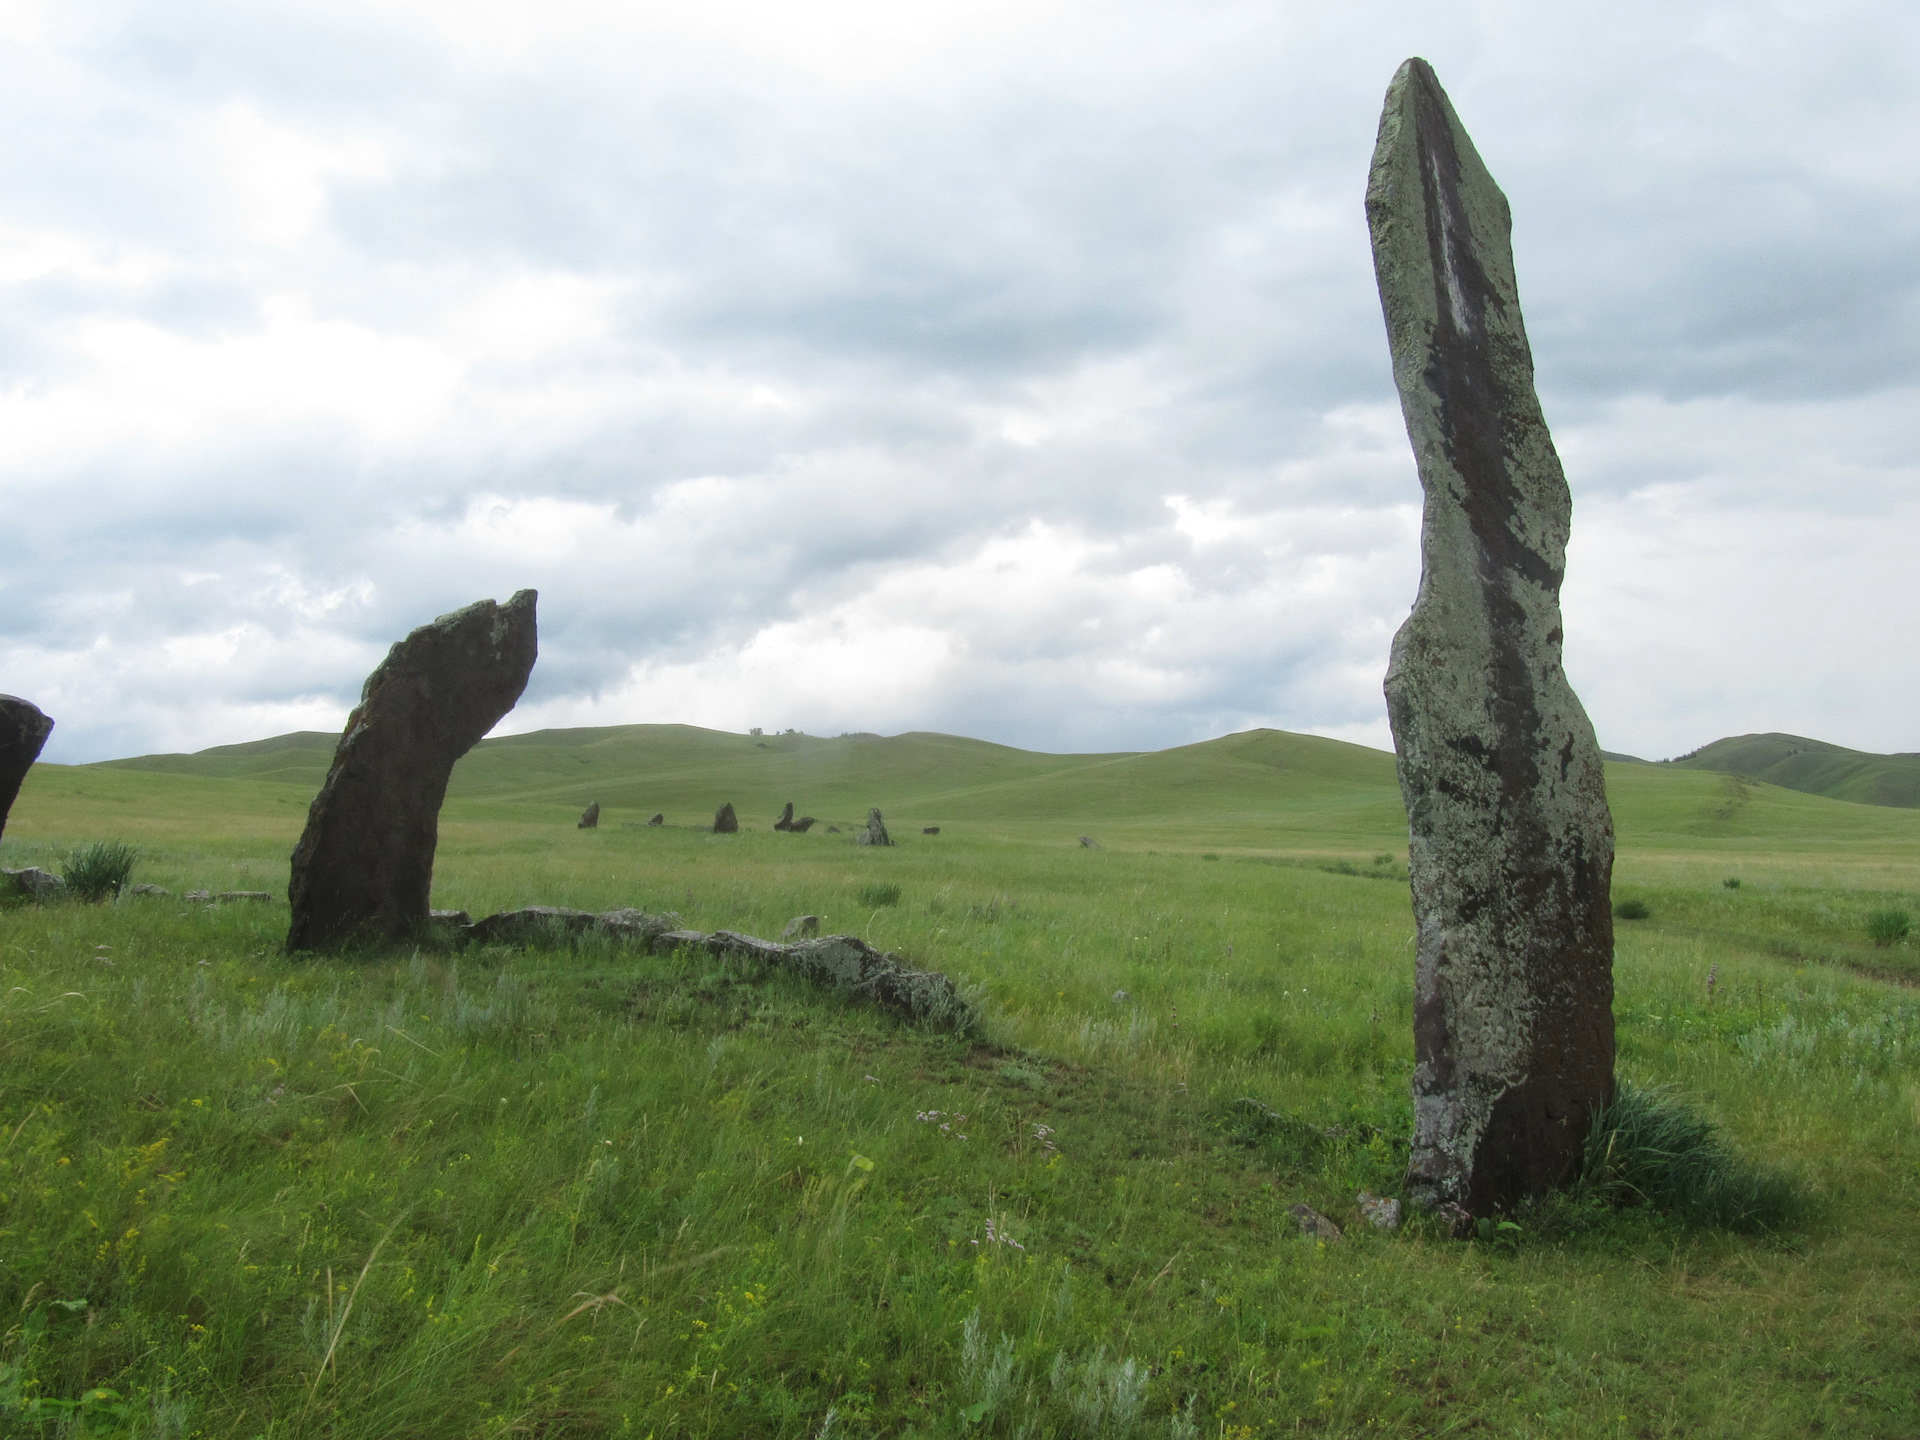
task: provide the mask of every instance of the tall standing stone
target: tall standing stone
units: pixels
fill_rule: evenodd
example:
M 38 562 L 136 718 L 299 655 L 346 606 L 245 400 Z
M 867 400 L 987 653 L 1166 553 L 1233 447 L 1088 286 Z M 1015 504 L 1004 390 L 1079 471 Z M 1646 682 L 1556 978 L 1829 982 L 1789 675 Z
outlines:
M 590 803 L 577 823 L 577 829 L 597 828 L 601 811 L 600 804 L 596 801 Z
M 864 829 L 855 836 L 855 845 L 884 847 L 893 845 L 885 826 L 881 811 L 876 807 L 870 809 L 867 823 Z
M 1411 837 L 1410 872 L 1417 926 L 1413 1143 L 1408 1183 L 1417 1204 L 1456 1204 L 1479 1216 L 1563 1184 L 1576 1173 L 1591 1120 L 1613 1096 L 1612 929 L 1609 898 L 1613 835 L 1595 733 L 1563 673 L 1560 601 L 1571 497 L 1536 395 L 1512 260 L 1510 212 L 1426 61 L 1403 64 L 1387 92 L 1365 202 L 1401 406 L 1425 493 L 1421 581 L 1412 613 L 1395 638 L 1385 688 Z
M 488 599 L 440 617 L 398 642 L 366 681 L 292 857 L 288 951 L 323 949 L 357 941 L 405 941 L 426 930 L 439 812 L 453 765 L 511 709 L 524 689 L 537 654 L 536 591 L 523 589 L 502 606 Z
M 726 802 L 717 811 L 712 829 L 714 833 L 738 833 L 738 823 L 736 811 L 731 802 Z
M 772 828 L 778 832 L 784 832 L 792 830 L 794 826 L 794 807 L 791 801 L 785 803 L 782 815 L 775 821 Z
M 54 721 L 30 702 L 10 695 L 0 695 L 0 835 L 4 832 L 7 816 L 27 773 L 39 755 L 54 726 Z

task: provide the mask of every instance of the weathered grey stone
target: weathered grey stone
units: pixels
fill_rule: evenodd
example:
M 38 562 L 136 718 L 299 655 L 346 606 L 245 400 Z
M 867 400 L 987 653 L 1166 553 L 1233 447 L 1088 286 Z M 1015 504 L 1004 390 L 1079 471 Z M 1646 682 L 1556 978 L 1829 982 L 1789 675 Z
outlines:
M 794 833 L 804 833 L 810 830 L 816 822 L 815 817 L 809 816 L 802 816 L 792 822 L 790 829 Z
M 794 829 L 794 807 L 792 802 L 786 802 L 781 817 L 775 821 L 772 828 L 778 832 L 785 832 Z
M 1096 840 L 1089 836 L 1083 835 L 1077 838 L 1079 845 L 1084 848 L 1102 848 Z
M 161 898 L 170 897 L 171 893 L 167 888 L 156 884 L 144 883 L 137 885 L 131 886 L 128 893 L 132 895 Z
M 1415 58 L 1399 69 L 1386 96 L 1365 202 L 1397 386 L 1425 494 L 1421 582 L 1412 614 L 1395 638 L 1385 688 L 1411 837 L 1410 875 L 1417 926 L 1413 1140 L 1408 1184 L 1414 1204 L 1486 1214 L 1565 1183 L 1575 1175 L 1591 1120 L 1610 1100 L 1613 1086 L 1612 925 L 1608 901 L 1614 844 L 1597 741 L 1562 669 L 1560 595 L 1571 498 L 1536 396 L 1511 254 L 1509 210 L 1428 65 Z
M 978 1018 L 949 978 L 938 972 L 918 969 L 852 935 L 814 938 L 818 917 L 795 917 L 786 933 L 802 937 L 793 943 L 774 942 L 725 930 L 711 933 L 675 928 L 679 917 L 628 910 L 595 913 L 556 907 L 535 906 L 489 916 L 467 927 L 465 937 L 471 942 L 528 945 L 552 943 L 585 933 L 599 933 L 644 944 L 660 955 L 688 948 L 719 957 L 749 958 L 790 970 L 814 982 L 833 986 L 919 1023 L 971 1033 Z
M 1376 1196 L 1370 1191 L 1363 1189 L 1356 1194 L 1356 1206 L 1363 1218 L 1377 1230 L 1388 1234 L 1398 1229 L 1402 1218 L 1402 1206 L 1397 1198 Z
M 6 888 L 18 894 L 24 894 L 36 900 L 52 899 L 64 894 L 67 887 L 62 878 L 37 867 L 26 867 L 18 870 L 0 870 L 0 880 L 6 881 Z
M 12 695 L 0 695 L 0 834 L 4 833 L 7 816 L 27 773 L 43 748 L 55 722 L 30 702 Z
M 817 936 L 819 928 L 819 918 L 814 915 L 803 915 L 792 918 L 783 929 L 782 940 L 789 941 Z
M 217 902 L 271 902 L 276 898 L 272 892 L 256 891 L 229 891 L 216 893 L 212 898 Z
M 734 807 L 730 802 L 722 805 L 716 813 L 712 833 L 738 833 L 738 821 Z
M 522 945 L 546 943 L 590 932 L 652 945 L 656 938 L 672 929 L 673 920 L 629 908 L 598 913 L 560 907 L 533 906 L 488 916 L 465 929 L 468 941 Z
M 293 913 L 286 947 L 290 952 L 328 948 L 360 940 L 401 941 L 417 936 L 427 924 L 438 815 L 452 767 L 518 701 L 537 655 L 536 592 L 523 589 L 502 606 L 488 599 L 439 618 L 398 642 L 365 683 L 293 856 L 289 896 Z
M 663 813 L 656 812 L 647 822 L 647 825 L 651 827 L 656 826 L 663 826 L 665 822 Z
M 940 834 L 940 826 L 923 827 L 921 834 L 933 836 Z
M 1298 1224 L 1303 1236 L 1323 1241 L 1339 1241 L 1343 1235 L 1340 1225 L 1303 1203 L 1296 1203 L 1288 1208 Z
M 871 808 L 865 828 L 855 836 L 855 844 L 867 846 L 891 846 L 892 843 L 885 827 L 881 811 L 877 808 Z
M 182 898 L 186 901 L 200 903 L 210 903 L 214 899 L 213 894 L 210 890 L 202 889 L 186 891 Z
M 469 913 L 463 910 L 453 909 L 430 909 L 428 918 L 433 922 L 447 925 L 464 930 L 471 927 L 473 922 Z
M 597 801 L 590 803 L 577 823 L 577 829 L 597 828 L 599 821 L 601 807 Z

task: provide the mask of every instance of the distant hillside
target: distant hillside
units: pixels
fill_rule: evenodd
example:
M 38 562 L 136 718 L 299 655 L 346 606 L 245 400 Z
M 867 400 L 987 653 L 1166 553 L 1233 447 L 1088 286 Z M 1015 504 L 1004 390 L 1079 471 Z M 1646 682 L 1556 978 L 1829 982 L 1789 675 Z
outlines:
M 1731 773 L 1815 795 L 1875 805 L 1920 809 L 1920 753 L 1871 754 L 1793 735 L 1770 733 L 1724 738 L 1667 763 L 1673 767 Z
M 728 799 L 747 817 L 792 801 L 805 813 L 859 815 L 874 802 L 953 819 L 991 817 L 1007 819 L 1249 812 L 1280 803 L 1349 797 L 1398 801 L 1392 755 L 1346 742 L 1262 729 L 1153 753 L 1047 754 L 937 733 L 825 738 L 794 734 L 755 737 L 682 725 L 634 725 L 546 731 L 482 741 L 454 770 L 449 797 L 665 811 L 676 821 L 691 821 Z M 103 762 L 93 767 L 223 779 L 265 779 L 317 790 L 337 736 L 305 732 L 185 755 L 159 755 Z

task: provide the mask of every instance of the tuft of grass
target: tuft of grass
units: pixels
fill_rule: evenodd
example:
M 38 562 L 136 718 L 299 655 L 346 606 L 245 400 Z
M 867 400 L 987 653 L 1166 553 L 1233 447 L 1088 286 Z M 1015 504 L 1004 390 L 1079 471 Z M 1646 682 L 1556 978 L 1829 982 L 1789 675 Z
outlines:
M 70 893 L 81 899 L 99 900 L 118 895 L 129 879 L 139 853 L 136 847 L 124 841 L 95 841 L 71 850 L 61 864 L 61 873 Z
M 1640 1087 L 1623 1080 L 1618 1083 L 1613 1103 L 1598 1117 L 1590 1133 L 1579 1191 L 1614 1206 L 1650 1205 L 1701 1223 L 1738 1231 L 1780 1231 L 1806 1217 L 1808 1199 L 1793 1179 L 1741 1156 L 1724 1137 L 1715 1123 L 1665 1086 Z
M 857 893 L 856 898 L 861 905 L 870 908 L 890 907 L 898 905 L 902 897 L 902 890 L 899 884 L 875 882 L 863 886 Z
M 1637 899 L 1625 899 L 1616 903 L 1614 910 L 1616 918 L 1627 920 L 1643 920 L 1649 918 L 1651 913 L 1649 906 L 1644 901 Z
M 1730 890 L 1738 890 L 1741 886 L 1741 879 L 1738 877 L 1728 877 L 1722 880 L 1723 888 Z
M 1912 928 L 1911 915 L 1905 910 L 1898 907 L 1871 912 L 1867 921 L 1867 930 L 1869 937 L 1875 945 L 1883 947 L 1891 946 L 1906 939 Z

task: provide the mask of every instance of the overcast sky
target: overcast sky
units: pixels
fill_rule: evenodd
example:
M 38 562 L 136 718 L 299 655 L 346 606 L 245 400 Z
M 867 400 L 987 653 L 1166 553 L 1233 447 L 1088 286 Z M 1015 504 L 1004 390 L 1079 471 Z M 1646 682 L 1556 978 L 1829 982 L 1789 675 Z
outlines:
M 470 600 L 538 587 L 542 658 L 505 730 L 671 720 L 728 729 L 947 730 L 1044 750 L 1152 749 L 1264 724 L 1390 746 L 1379 681 L 1417 582 L 1418 485 L 1393 390 L 1361 203 L 1383 88 L 1407 55 L 1430 59 L 1514 210 L 1517 268 L 1544 401 L 1576 499 L 1565 603 L 1568 670 L 1607 748 L 1667 757 L 1727 734 L 1782 729 L 1869 750 L 1920 750 L 1920 8 L 1909 4 L 1174 3 L 339 0 L 0 1 L 0 684 L 57 717 L 47 760 L 78 761 L 339 727 L 367 672 L 405 631 Z

